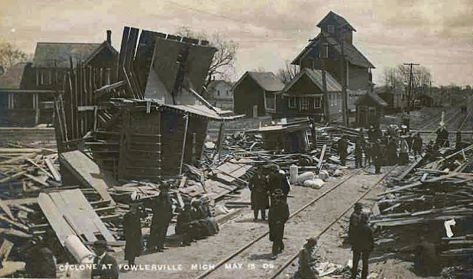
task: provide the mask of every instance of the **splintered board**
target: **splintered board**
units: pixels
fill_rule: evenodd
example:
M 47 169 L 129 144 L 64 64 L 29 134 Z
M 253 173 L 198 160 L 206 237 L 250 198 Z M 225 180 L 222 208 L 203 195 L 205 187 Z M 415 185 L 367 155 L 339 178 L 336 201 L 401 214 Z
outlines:
M 92 242 L 98 239 L 99 234 L 108 242 L 115 241 L 115 239 L 79 189 L 74 189 L 50 193 L 50 194 L 41 193 L 38 199 L 41 208 L 48 221 L 63 245 L 68 235 L 76 235 L 83 240 Z
M 107 182 L 108 178 L 106 178 L 103 172 L 102 172 L 97 164 L 83 153 L 77 150 L 75 151 L 65 152 L 60 155 L 60 160 L 64 167 L 72 173 L 83 186 L 94 188 L 99 194 L 103 200 L 111 202 L 111 205 L 116 205 L 112 198 L 108 192 L 108 188 L 109 186 Z

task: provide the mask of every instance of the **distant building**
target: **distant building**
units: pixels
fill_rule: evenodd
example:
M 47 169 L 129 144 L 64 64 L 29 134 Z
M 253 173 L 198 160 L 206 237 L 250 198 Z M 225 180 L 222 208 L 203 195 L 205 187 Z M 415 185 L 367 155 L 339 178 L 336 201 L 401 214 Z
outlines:
M 382 86 L 383 87 L 378 87 L 374 88 L 374 92 L 379 96 L 387 103 L 386 112 L 399 112 L 406 108 L 407 104 L 407 97 L 406 99 L 404 94 L 404 90 L 405 89 L 400 86 L 396 87 Z
M 373 64 L 353 45 L 353 32 L 357 31 L 342 17 L 333 12 L 329 12 L 317 25 L 321 30 L 319 34 L 313 39 L 309 43 L 291 63 L 295 65 L 299 65 L 302 68 L 325 69 L 341 84 L 342 80 L 341 71 L 342 73 L 342 49 L 346 58 L 345 65 L 347 80 L 347 88 L 351 90 L 363 90 L 368 91 L 372 85 L 372 77 L 371 70 L 375 68 Z
M 92 66 L 98 71 L 97 76 L 96 84 L 101 85 L 109 84 L 112 79 L 116 79 L 117 71 L 118 53 L 111 45 L 111 32 L 107 30 L 107 39 L 102 43 L 73 43 L 51 42 L 38 42 L 35 51 L 32 63 L 21 64 L 12 70 L 15 74 L 17 82 L 8 89 L 1 85 L 0 96 L 2 100 L 8 99 L 6 106 L 4 101 L 0 103 L 0 110 L 4 110 L 5 120 L 1 125 L 29 126 L 41 123 L 52 123 L 53 105 L 54 95 L 58 92 L 63 90 L 65 75 L 70 68 L 75 66 L 79 63 Z M 77 84 L 65 85 L 68 86 L 82 86 Z
M 209 94 L 208 101 L 214 106 L 226 110 L 233 110 L 233 93 L 232 89 L 233 83 L 223 80 L 214 80 L 208 85 L 207 90 Z
M 357 125 L 368 128 L 371 125 L 378 127 L 380 123 L 380 119 L 384 117 L 384 113 L 385 109 L 388 105 L 383 99 L 376 94 L 372 92 L 368 92 L 368 93 L 360 97 L 356 102 L 356 121 Z
M 276 94 L 284 88 L 284 84 L 271 72 L 246 72 L 235 84 L 233 87 L 234 101 L 234 112 L 237 114 L 244 114 L 248 117 L 255 117 L 268 115 L 276 112 Z
M 338 121 L 341 117 L 341 86 L 327 71 L 325 74 L 326 92 L 325 93 L 323 71 L 305 68 L 293 78 L 291 82 L 287 84 L 281 92 L 277 94 L 277 108 L 275 114 L 278 117 L 311 117 L 317 122 L 329 120 L 332 121 Z

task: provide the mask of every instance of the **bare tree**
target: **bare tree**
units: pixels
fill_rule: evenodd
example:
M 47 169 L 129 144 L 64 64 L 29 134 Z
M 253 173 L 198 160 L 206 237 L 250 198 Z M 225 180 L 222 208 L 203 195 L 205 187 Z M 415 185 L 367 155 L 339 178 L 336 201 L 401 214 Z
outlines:
M 217 50 L 213 57 L 211 64 L 209 68 L 205 85 L 207 87 L 213 79 L 229 79 L 231 75 L 235 73 L 235 69 L 236 53 L 238 48 L 238 44 L 231 40 L 227 40 L 222 37 L 220 33 L 215 33 L 209 36 L 205 33 L 194 32 L 191 28 L 184 26 L 177 29 L 176 35 L 194 38 L 204 40 L 208 40 L 211 46 L 215 47 Z
M 0 66 L 1 66 L 6 70 L 17 63 L 26 61 L 27 57 L 27 54 L 12 44 L 7 42 L 2 42 L 4 43 L 0 43 Z
M 287 60 L 286 59 L 284 68 L 279 69 L 276 74 L 277 77 L 285 84 L 289 83 L 300 71 L 299 67 L 295 65 L 291 65 L 289 61 Z

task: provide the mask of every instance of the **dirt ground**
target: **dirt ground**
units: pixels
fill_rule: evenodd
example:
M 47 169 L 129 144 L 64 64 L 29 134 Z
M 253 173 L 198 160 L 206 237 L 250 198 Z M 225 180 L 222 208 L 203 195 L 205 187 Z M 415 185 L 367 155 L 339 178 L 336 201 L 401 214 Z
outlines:
M 367 191 L 368 187 L 376 183 L 383 175 L 373 175 L 373 168 L 360 170 L 349 168 L 344 170 L 344 176 L 337 178 L 332 178 L 320 189 L 316 189 L 294 186 L 288 199 L 291 213 L 295 211 L 313 199 L 331 188 L 354 172 L 358 172 L 351 179 L 322 198 L 313 205 L 288 221 L 285 233 L 285 251 L 275 260 L 270 260 L 271 244 L 267 236 L 228 262 L 228 265 L 213 272 L 207 278 L 268 278 L 276 269 L 299 251 L 304 243 L 306 238 L 317 235 L 338 216 L 348 209 L 347 213 L 325 233 L 320 237 L 320 253 L 324 261 L 345 266 L 351 258 L 351 252 L 350 248 L 342 244 L 349 217 L 352 211 L 351 205 Z M 244 208 L 223 224 L 221 224 L 219 234 L 193 243 L 188 247 L 170 247 L 162 253 L 147 254 L 137 258 L 136 262 L 141 270 L 122 272 L 119 278 L 195 278 L 249 242 L 268 230 L 268 224 L 262 221 L 254 222 L 252 211 L 248 208 Z M 374 278 L 418 278 L 409 270 L 410 263 L 399 262 L 395 260 L 388 260 L 383 262 L 372 264 L 370 270 Z M 382 182 L 361 201 L 369 207 L 374 203 L 373 198 L 385 189 Z M 290 278 L 297 268 L 297 261 L 294 261 L 278 278 Z M 120 264 L 126 264 L 121 253 L 116 255 Z M 394 175 L 402 171 L 403 167 L 398 167 L 389 174 Z M 244 190 L 242 195 L 249 200 L 248 190 Z M 382 172 L 388 172 L 391 168 L 385 167 Z

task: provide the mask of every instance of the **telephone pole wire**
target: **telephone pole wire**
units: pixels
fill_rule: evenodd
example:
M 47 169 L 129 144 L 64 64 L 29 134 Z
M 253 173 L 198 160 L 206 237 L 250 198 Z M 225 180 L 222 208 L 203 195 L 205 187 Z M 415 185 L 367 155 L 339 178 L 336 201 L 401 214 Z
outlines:
M 410 114 L 410 109 L 413 87 L 413 66 L 418 66 L 421 64 L 413 63 L 404 63 L 403 65 L 409 66 L 409 76 L 408 87 L 407 106 L 406 111 L 407 109 L 407 114 Z

